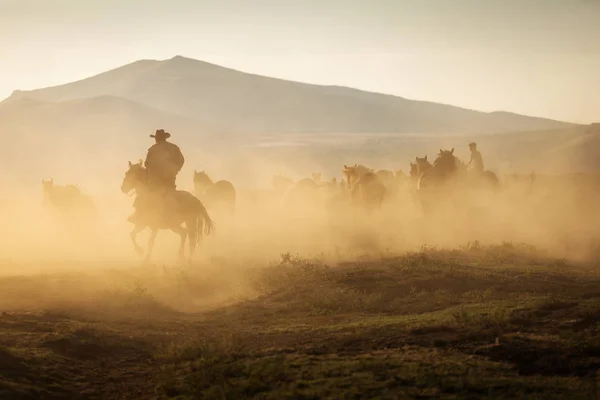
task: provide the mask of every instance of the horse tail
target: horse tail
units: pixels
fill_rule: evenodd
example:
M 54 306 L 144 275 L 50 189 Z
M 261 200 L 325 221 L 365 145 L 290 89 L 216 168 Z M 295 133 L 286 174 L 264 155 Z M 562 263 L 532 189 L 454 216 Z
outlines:
M 202 230 L 204 230 L 204 235 L 208 236 L 215 231 L 215 226 L 206 209 L 203 204 L 199 201 L 199 212 L 197 218 L 197 230 L 198 238 L 202 236 Z

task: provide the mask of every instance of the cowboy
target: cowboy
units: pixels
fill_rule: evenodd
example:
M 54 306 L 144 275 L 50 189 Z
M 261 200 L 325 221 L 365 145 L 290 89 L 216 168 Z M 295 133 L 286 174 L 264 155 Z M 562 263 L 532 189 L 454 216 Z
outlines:
M 172 136 L 163 129 L 159 129 L 150 137 L 154 138 L 156 143 L 149 148 L 144 165 L 148 171 L 148 177 L 151 184 L 157 189 L 176 190 L 176 185 L 175 183 L 177 175 L 181 169 L 185 161 L 182 152 L 178 146 L 166 140 Z
M 146 214 L 154 201 L 159 201 L 158 205 L 163 205 L 158 209 L 162 209 L 161 216 L 165 218 L 170 206 L 174 207 L 176 201 L 173 196 L 166 196 L 175 193 L 176 187 L 176 177 L 183 165 L 185 160 L 179 147 L 172 143 L 166 141 L 171 135 L 163 129 L 158 129 L 151 137 L 155 139 L 155 144 L 151 146 L 148 150 L 144 166 L 147 170 L 149 183 L 155 195 L 140 202 L 139 196 L 134 203 L 135 212 L 127 219 L 134 224 L 142 219 L 142 214 Z
M 477 145 L 473 142 L 468 145 L 470 150 L 471 154 L 470 160 L 466 167 L 468 167 L 472 165 L 472 171 L 481 173 L 484 169 L 483 161 L 481 153 L 477 150 Z

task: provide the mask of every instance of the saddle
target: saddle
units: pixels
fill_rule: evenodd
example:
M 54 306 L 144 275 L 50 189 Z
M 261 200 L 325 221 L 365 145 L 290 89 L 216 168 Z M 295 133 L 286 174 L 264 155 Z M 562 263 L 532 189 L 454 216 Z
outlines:
M 166 188 L 162 187 L 155 190 L 143 196 L 137 196 L 134 202 L 133 206 L 135 210 L 133 214 L 128 219 L 129 222 L 135 223 L 142 223 L 164 225 L 168 222 L 169 217 L 177 207 L 178 203 L 176 194 L 179 192 L 171 188 Z

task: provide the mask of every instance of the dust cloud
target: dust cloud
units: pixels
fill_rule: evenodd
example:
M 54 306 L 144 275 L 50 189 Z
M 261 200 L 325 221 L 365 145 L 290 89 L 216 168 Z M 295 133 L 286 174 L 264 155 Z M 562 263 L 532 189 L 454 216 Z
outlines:
M 133 225 L 126 220 L 132 212 L 133 197 L 121 193 L 119 188 L 127 168 L 127 160 L 137 161 L 146 151 L 136 155 L 112 152 L 110 161 L 91 153 L 81 168 L 74 168 L 74 162 L 43 163 L 37 173 L 6 183 L 0 197 L 2 248 L 0 260 L 2 276 L 80 276 L 57 288 L 13 296 L 10 304 L 31 307 L 33 303 L 80 302 L 91 301 L 86 293 L 139 280 L 166 304 L 179 309 L 193 310 L 251 294 L 245 282 L 245 270 L 268 265 L 287 253 L 320 258 L 332 263 L 365 255 L 379 257 L 417 250 L 423 246 L 453 248 L 471 243 L 493 244 L 503 242 L 526 243 L 545 253 L 575 261 L 596 260 L 600 234 L 600 215 L 597 211 L 600 189 L 600 179 L 595 175 L 545 175 L 541 174 L 499 175 L 500 188 L 496 191 L 475 190 L 442 198 L 432 214 L 424 214 L 414 183 L 408 176 L 392 183 L 380 208 L 371 211 L 355 203 L 338 187 L 319 187 L 314 190 L 274 190 L 272 176 L 280 174 L 296 182 L 317 172 L 322 173 L 320 186 L 334 178 L 340 183 L 344 164 L 364 163 L 370 168 L 410 171 L 409 163 L 387 160 L 378 164 L 376 157 L 340 156 L 332 160 L 315 150 L 319 156 L 293 158 L 289 155 L 298 149 L 273 148 L 233 149 L 226 157 L 214 150 L 204 152 L 183 148 L 187 163 L 178 177 L 178 188 L 194 193 L 193 170 L 204 170 L 215 181 L 224 179 L 232 182 L 237 192 L 235 214 L 230 215 L 220 208 L 207 209 L 217 227 L 215 234 L 203 238 L 191 265 L 177 263 L 178 235 L 168 231 L 159 231 L 150 265 L 145 265 L 134 251 L 129 235 Z M 93 211 L 64 213 L 43 201 L 42 179 L 51 179 L 57 185 L 76 184 L 93 203 Z M 207 282 L 183 296 L 173 274 L 183 272 Z M 139 234 L 139 242 L 145 247 L 149 231 Z M 429 157 L 433 159 L 439 147 L 431 146 Z

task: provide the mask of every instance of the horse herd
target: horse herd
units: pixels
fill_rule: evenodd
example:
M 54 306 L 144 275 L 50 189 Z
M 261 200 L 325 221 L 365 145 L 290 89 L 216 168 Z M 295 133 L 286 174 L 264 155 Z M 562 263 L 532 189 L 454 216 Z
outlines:
M 387 170 L 376 171 L 361 164 L 345 165 L 342 170 L 343 178 L 338 182 L 337 178 L 323 182 L 320 173 L 313 173 L 312 177 L 294 181 L 281 175 L 273 176 L 272 183 L 274 193 L 281 195 L 283 208 L 291 205 L 297 208 L 298 202 L 304 204 L 317 197 L 326 200 L 326 204 L 335 205 L 341 202 L 358 207 L 368 213 L 380 207 L 386 201 L 392 201 L 401 189 L 417 196 L 425 213 L 429 210 L 433 199 L 440 199 L 440 192 L 452 192 L 476 189 L 495 190 L 500 185 L 494 172 L 486 171 L 479 173 L 468 172 L 465 164 L 456 157 L 453 150 L 441 150 L 432 164 L 426 157 L 415 157 L 415 162 L 410 164 L 410 177 L 400 170 L 395 172 Z M 193 257 L 196 246 L 204 235 L 210 235 L 214 230 L 214 223 L 208 212 L 220 208 L 233 216 L 236 208 L 236 190 L 231 182 L 224 180 L 213 182 L 206 172 L 194 171 L 193 180 L 195 194 L 178 189 L 173 196 L 158 196 L 149 186 L 147 172 L 141 160 L 137 163 L 130 163 L 121 186 L 122 193 L 135 193 L 135 217 L 128 220 L 135 225 L 130 234 L 135 250 L 142 255 L 144 249 L 135 241 L 138 234 L 147 228 L 151 230 L 146 256 L 146 261 L 150 257 L 158 229 L 172 230 L 180 236 L 179 257 L 184 258 L 185 241 L 189 239 L 189 258 Z M 62 211 L 80 211 L 93 214 L 95 208 L 90 197 L 82 193 L 76 185 L 57 186 L 51 181 L 43 181 L 44 203 Z

